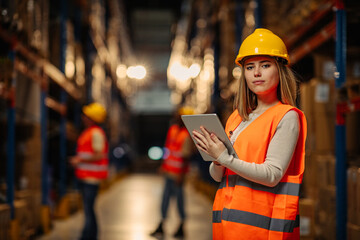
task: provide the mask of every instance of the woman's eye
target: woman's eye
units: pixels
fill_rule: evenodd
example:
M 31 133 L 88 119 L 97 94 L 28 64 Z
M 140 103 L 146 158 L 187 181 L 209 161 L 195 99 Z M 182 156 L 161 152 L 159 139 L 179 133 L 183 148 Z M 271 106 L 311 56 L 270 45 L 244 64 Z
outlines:
M 261 66 L 264 68 L 269 68 L 270 66 L 270 64 L 265 64 Z
M 246 70 L 250 70 L 253 69 L 253 66 L 248 66 L 247 65 Z

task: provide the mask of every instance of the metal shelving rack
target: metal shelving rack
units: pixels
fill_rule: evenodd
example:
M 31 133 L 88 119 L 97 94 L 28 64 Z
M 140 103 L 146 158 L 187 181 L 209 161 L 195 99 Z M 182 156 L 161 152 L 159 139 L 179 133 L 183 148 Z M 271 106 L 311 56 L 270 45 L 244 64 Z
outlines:
M 340 121 L 336 121 L 335 132 L 335 144 L 336 166 L 335 176 L 336 180 L 336 238 L 340 240 L 342 239 L 346 239 L 347 207 L 347 179 L 346 174 L 347 170 L 346 147 L 346 129 L 345 122 Z M 342 0 L 336 0 L 336 54 L 335 58 L 336 62 L 335 85 L 337 90 L 344 86 L 346 79 L 346 14 L 344 10 L 344 5 Z M 336 111 L 337 117 L 341 113 L 337 107 Z

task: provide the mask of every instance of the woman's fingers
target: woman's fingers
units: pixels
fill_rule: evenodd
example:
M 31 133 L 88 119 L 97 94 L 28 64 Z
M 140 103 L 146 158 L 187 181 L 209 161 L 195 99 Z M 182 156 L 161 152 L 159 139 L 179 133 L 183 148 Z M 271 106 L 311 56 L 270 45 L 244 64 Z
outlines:
M 206 149 L 199 144 L 196 144 L 197 148 L 202 151 L 208 154 L 210 153 L 206 150 L 208 149 Z
M 212 140 L 210 136 L 210 134 L 207 130 L 207 129 L 202 126 L 200 126 L 200 130 L 201 130 L 204 136 L 207 140 L 209 142 Z
M 221 142 L 217 136 L 213 133 L 211 133 L 210 136 L 213 141 L 217 144 L 217 143 Z
M 206 138 L 203 136 L 204 135 L 194 130 L 193 132 L 193 136 L 198 140 L 202 142 L 206 142 Z
M 217 142 L 215 141 L 219 141 L 217 137 L 214 133 L 209 133 L 205 128 L 201 126 L 200 128 L 201 132 L 201 133 L 195 130 L 193 132 L 193 136 L 203 143 L 202 145 L 205 146 L 209 146 Z
M 198 149 L 206 153 L 208 153 L 207 148 L 208 148 L 206 138 L 200 133 L 196 131 L 193 131 L 193 136 L 195 139 L 197 143 L 196 145 Z
M 197 145 L 202 146 L 200 147 L 205 148 L 207 145 L 207 141 L 205 137 L 200 133 L 196 131 L 193 131 L 193 136 L 195 139 L 197 143 Z
M 197 143 L 196 145 L 198 149 L 208 154 L 216 159 L 222 152 L 226 149 L 223 143 L 218 138 L 214 133 L 209 133 L 204 127 L 200 127 L 201 132 L 199 132 L 195 130 L 192 132 L 193 136 Z

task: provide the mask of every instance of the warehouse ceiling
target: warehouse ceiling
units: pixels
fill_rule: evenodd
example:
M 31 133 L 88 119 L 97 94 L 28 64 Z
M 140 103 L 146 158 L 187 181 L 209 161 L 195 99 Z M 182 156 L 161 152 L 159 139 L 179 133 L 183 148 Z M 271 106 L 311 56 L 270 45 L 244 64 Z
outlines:
M 149 1 L 141 0 L 135 0 L 131 1 L 123 1 L 125 6 L 130 38 L 132 41 L 133 50 L 140 62 L 144 62 L 149 68 L 150 77 L 154 80 L 166 80 L 166 70 L 171 49 L 172 30 L 180 14 L 181 4 L 181 0 L 168 1 L 162 0 Z
M 134 54 L 137 62 L 145 66 L 147 73 L 145 88 L 139 91 L 130 102 L 132 103 L 132 110 L 137 113 L 152 112 L 171 112 L 173 107 L 169 101 L 170 97 L 170 92 L 167 86 L 167 71 L 171 50 L 171 43 L 173 36 L 176 23 L 180 16 L 181 4 L 180 0 L 171 1 L 157 0 L 153 1 L 135 0 L 133 1 L 123 1 L 124 6 L 126 13 L 126 20 Z

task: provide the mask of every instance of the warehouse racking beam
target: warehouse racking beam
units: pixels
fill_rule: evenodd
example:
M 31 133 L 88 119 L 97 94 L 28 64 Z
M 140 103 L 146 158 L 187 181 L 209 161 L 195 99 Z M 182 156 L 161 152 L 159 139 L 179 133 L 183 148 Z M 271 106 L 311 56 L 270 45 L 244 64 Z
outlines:
M 13 73 L 11 81 L 11 87 L 8 98 L 7 115 L 7 167 L 6 171 L 7 181 L 7 202 L 10 207 L 10 213 L 11 221 L 15 219 L 14 209 L 14 205 L 15 171 L 15 117 L 15 95 L 16 79 L 16 75 Z M 14 64 L 16 54 L 14 49 L 12 49 L 9 54 L 9 57 Z
M 18 59 L 15 59 L 14 63 L 14 67 L 16 71 L 17 71 L 23 75 L 36 82 L 42 89 L 46 84 L 46 76 L 43 76 L 40 74 L 27 67 L 27 65 L 22 61 Z M 47 96 L 46 98 L 45 96 L 45 106 L 54 111 L 60 113 L 58 114 L 62 115 L 66 113 L 66 104 L 64 104 L 53 99 Z
M 61 200 L 66 194 L 66 161 L 67 157 L 66 134 L 66 112 L 62 112 L 64 113 L 60 115 L 59 148 L 59 153 L 60 153 L 58 166 L 59 168 L 59 186 L 58 193 Z M 60 65 L 60 71 L 65 75 L 66 54 L 67 42 L 67 30 L 66 26 L 67 16 L 67 1 L 61 1 L 60 6 Z M 67 93 L 63 88 L 60 93 L 60 100 L 61 104 L 66 106 L 67 100 Z
M 291 33 L 289 36 L 284 38 L 284 42 L 288 49 L 291 49 L 292 45 L 297 41 L 303 36 L 321 20 L 329 13 L 331 12 L 334 6 L 334 4 L 333 0 L 329 0 L 331 1 L 326 2 L 319 7 L 318 8 L 312 15 L 308 22 L 308 24 L 305 24 L 293 31 Z
M 62 72 L 55 66 L 47 60 L 30 51 L 28 48 L 18 41 L 15 35 L 11 33 L 4 29 L 0 25 L 0 38 L 14 46 L 14 51 L 15 49 L 17 54 L 21 54 L 24 57 L 30 62 L 34 64 L 41 69 L 42 69 L 47 76 L 61 87 L 72 97 L 77 100 L 81 99 L 81 93 L 72 82 L 70 82 Z
M 293 65 L 305 56 L 311 52 L 323 43 L 327 41 L 329 39 L 334 37 L 336 32 L 336 23 L 337 22 L 333 21 L 327 25 L 316 34 L 304 43 L 299 47 L 290 52 L 290 64 Z

